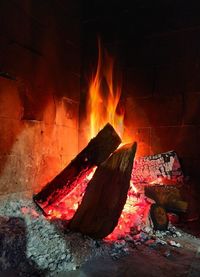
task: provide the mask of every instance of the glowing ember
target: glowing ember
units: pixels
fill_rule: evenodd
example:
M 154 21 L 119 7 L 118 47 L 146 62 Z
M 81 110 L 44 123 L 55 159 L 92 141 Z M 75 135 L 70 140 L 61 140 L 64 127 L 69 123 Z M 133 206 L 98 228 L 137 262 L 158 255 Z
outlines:
M 118 133 L 122 136 L 123 132 L 123 123 L 124 113 L 123 109 L 119 110 L 119 103 L 121 92 L 121 88 L 118 84 L 115 88 L 113 77 L 113 67 L 114 63 L 112 58 L 104 51 L 103 52 L 99 41 L 99 56 L 97 68 L 95 76 L 91 80 L 89 88 L 89 97 L 87 109 L 89 117 L 90 125 L 90 130 L 89 139 L 95 136 L 98 132 L 108 122 L 113 126 Z
M 137 190 L 131 181 L 130 182 L 130 188 L 128 192 L 127 199 L 117 225 L 113 232 L 108 236 L 105 238 L 108 240 L 114 240 L 129 233 L 130 233 L 130 229 L 133 228 L 137 230 L 139 230 L 141 225 L 144 225 L 150 208 L 150 204 L 142 194 L 137 194 Z
M 92 178 L 95 172 L 96 168 L 97 167 L 95 167 L 90 170 L 88 170 L 87 175 L 83 177 L 83 178 L 75 188 L 56 206 L 53 206 L 49 209 L 48 214 L 49 219 L 58 218 L 65 220 L 70 220 L 74 215 L 79 205 L 80 204 L 86 188 L 89 182 Z

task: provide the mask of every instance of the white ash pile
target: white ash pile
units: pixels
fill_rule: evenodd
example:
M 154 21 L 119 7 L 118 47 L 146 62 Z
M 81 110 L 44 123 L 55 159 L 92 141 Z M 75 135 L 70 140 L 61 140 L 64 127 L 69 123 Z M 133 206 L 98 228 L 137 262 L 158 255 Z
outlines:
M 144 244 L 152 248 L 159 244 L 170 244 L 169 235 L 172 241 L 173 237 L 182 235 L 174 227 L 170 227 L 169 231 L 163 232 L 155 232 L 149 227 L 145 227 L 141 230 L 137 232 L 133 230 L 127 235 L 119 238 L 115 241 L 94 240 L 79 233 L 63 232 L 63 223 L 59 221 L 55 222 L 47 220 L 36 207 L 31 199 L 24 199 L 16 195 L 14 197 L 1 201 L 0 208 L 0 219 L 1 223 L 0 232 L 0 271 L 4 271 L 13 270 L 23 276 L 49 276 L 58 272 L 67 272 L 76 269 L 89 260 L 97 256 L 110 256 L 114 259 L 117 259 L 132 252 L 139 245 Z
M 36 211 L 36 208 L 32 200 L 18 198 L 16 194 L 14 197 L 1 201 L 0 208 L 0 271 L 14 270 L 22 273 L 22 276 L 42 276 L 48 272 L 67 272 L 75 269 L 92 257 L 99 255 L 104 255 L 108 254 L 108 246 L 103 242 L 98 242 L 82 235 L 77 233 L 70 233 L 64 234 L 58 227 L 59 224 L 55 224 L 44 217 L 40 212 Z M 29 275 L 32 270 L 33 275 Z

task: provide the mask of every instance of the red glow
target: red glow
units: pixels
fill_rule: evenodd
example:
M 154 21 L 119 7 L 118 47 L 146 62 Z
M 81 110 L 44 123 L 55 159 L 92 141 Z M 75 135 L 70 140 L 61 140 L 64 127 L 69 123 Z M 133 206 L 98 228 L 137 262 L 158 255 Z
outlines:
M 130 183 L 130 188 L 127 195 L 127 199 L 117 225 L 113 232 L 108 236 L 105 238 L 108 240 L 116 240 L 118 237 L 126 235 L 130 233 L 130 229 L 133 228 L 139 230 L 140 226 L 141 226 L 146 223 L 145 222 L 149 212 L 150 204 L 142 194 L 138 194 L 136 188 L 133 184 L 131 180 Z
M 141 225 L 145 223 L 149 210 L 150 204 L 142 194 L 138 194 L 138 191 L 132 181 L 130 181 L 130 188 L 127 195 L 127 200 L 121 215 L 119 219 L 118 224 L 114 230 L 110 235 L 105 238 L 108 240 L 114 240 L 121 236 L 125 235 L 129 233 L 131 227 L 139 229 Z M 83 178 L 80 182 L 59 204 L 60 205 L 50 207 L 48 213 L 48 218 L 51 219 L 60 218 L 58 219 L 70 220 L 74 215 L 77 209 L 80 204 L 86 188 L 89 182 L 92 178 L 96 169 L 96 167 L 89 171 L 88 170 L 87 176 Z
M 53 206 L 50 207 L 47 212 L 50 219 L 58 218 L 66 220 L 70 220 L 74 215 L 77 209 L 80 204 L 86 188 L 88 183 L 92 178 L 96 169 L 96 167 L 95 167 L 90 170 L 89 169 L 86 176 L 84 175 L 83 177 L 74 189 L 57 205 Z
M 89 120 L 90 130 L 88 133 L 88 140 L 95 136 L 98 132 L 108 122 L 110 122 L 124 140 L 124 142 L 133 141 L 133 138 L 128 137 L 128 134 L 124 134 L 124 125 L 123 121 L 124 117 L 124 109 L 119 104 L 121 92 L 121 84 L 114 84 L 113 70 L 114 64 L 113 60 L 101 47 L 99 42 L 99 57 L 96 72 L 91 81 L 89 87 L 89 97 L 87 103 L 87 112 Z M 138 194 L 138 190 L 131 180 L 127 198 L 127 200 L 121 215 L 117 226 L 113 232 L 106 238 L 110 240 L 115 239 L 120 235 L 124 235 L 129 232 L 131 227 L 139 228 L 139 227 L 145 220 L 146 211 L 149 210 L 149 205 L 146 201 L 144 196 Z M 93 176 L 95 169 L 87 172 L 87 176 L 82 178 L 77 185 L 61 202 L 56 205 L 52 206 L 46 211 L 50 219 L 55 218 L 61 218 L 65 220 L 70 220 L 74 215 L 82 199 L 89 181 Z
M 114 62 L 108 55 L 104 55 L 99 43 L 99 57 L 96 72 L 89 85 L 89 98 L 87 102 L 87 113 L 89 120 L 90 129 L 88 132 L 88 140 L 95 136 L 102 127 L 108 122 L 110 122 L 121 136 L 124 143 L 135 139 L 130 138 L 123 123 L 124 115 L 124 109 L 119 110 L 119 103 L 121 92 L 121 86 L 118 84 L 114 84 L 113 71 Z M 129 233 L 131 228 L 135 228 L 138 232 L 142 225 L 145 225 L 148 216 L 151 203 L 147 201 L 147 199 L 144 195 L 144 187 L 147 185 L 172 183 L 171 179 L 157 177 L 160 175 L 159 166 L 160 160 L 151 161 L 151 168 L 146 163 L 145 156 L 144 158 L 135 160 L 132 173 L 129 190 L 127 195 L 127 199 L 115 230 L 105 239 L 114 240 Z M 62 201 L 51 207 L 46 211 L 50 219 L 57 218 L 66 220 L 70 220 L 74 215 L 81 202 L 86 189 L 89 182 L 92 178 L 96 168 L 94 168 L 86 173 L 75 187 Z

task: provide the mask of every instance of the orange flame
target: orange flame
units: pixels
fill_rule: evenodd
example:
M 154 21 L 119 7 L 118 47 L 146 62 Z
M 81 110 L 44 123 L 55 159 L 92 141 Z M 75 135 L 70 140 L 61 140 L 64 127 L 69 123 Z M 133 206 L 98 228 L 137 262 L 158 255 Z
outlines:
M 119 103 L 121 92 L 121 88 L 118 84 L 116 88 L 114 85 L 113 74 L 114 63 L 113 59 L 109 56 L 107 52 L 103 51 L 101 47 L 100 41 L 98 41 L 99 51 L 98 61 L 97 68 L 95 76 L 91 80 L 89 88 L 89 98 L 87 107 L 87 111 L 89 116 L 90 126 L 90 138 L 94 137 L 99 131 L 99 130 L 103 128 L 105 124 L 109 122 L 116 130 L 122 137 L 123 134 L 123 128 L 124 111 L 117 112 L 119 109 Z
M 99 54 L 96 72 L 91 81 L 89 87 L 89 98 L 87 104 L 87 113 L 89 117 L 90 131 L 88 135 L 88 140 L 95 136 L 108 122 L 113 126 L 122 139 L 123 143 L 134 140 L 127 135 L 129 134 L 124 134 L 124 110 L 120 109 L 120 104 L 121 88 L 118 81 L 117 86 L 113 76 L 114 62 L 107 52 L 103 51 L 99 40 L 98 44 L 99 48 Z M 131 227 L 137 228 L 145 221 L 146 215 L 149 209 L 149 204 L 146 202 L 144 197 L 140 195 L 132 180 L 130 182 L 130 187 L 127 195 L 127 199 L 117 225 L 113 232 L 105 238 L 108 240 L 113 240 L 119 237 L 117 236 L 128 234 Z M 59 218 L 69 221 L 74 215 L 81 202 L 86 189 L 89 182 L 92 178 L 97 167 L 95 167 L 86 173 L 77 185 L 59 204 L 49 208 L 48 214 L 50 219 Z

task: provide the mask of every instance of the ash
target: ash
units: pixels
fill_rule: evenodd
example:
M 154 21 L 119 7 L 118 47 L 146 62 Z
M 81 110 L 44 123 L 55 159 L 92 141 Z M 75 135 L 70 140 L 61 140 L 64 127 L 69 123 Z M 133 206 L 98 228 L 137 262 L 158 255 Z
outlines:
M 62 222 L 52 222 L 46 219 L 36 207 L 34 203 L 31 199 L 23 199 L 16 196 L 2 200 L 0 206 L 0 271 L 12 270 L 13 269 L 17 270 L 21 276 L 46 276 L 47 273 L 56 272 L 60 271 L 65 272 L 77 269 L 82 264 L 92 257 L 100 255 L 108 255 L 109 251 L 109 247 L 106 243 L 93 240 L 78 233 L 64 233 Z
M 175 237 L 181 236 L 181 232 L 177 231 L 175 227 L 171 226 L 167 232 L 153 232 L 152 227 L 145 227 L 139 231 L 133 230 L 125 236 L 119 237 L 119 239 L 114 241 L 94 240 L 87 236 L 78 233 L 66 232 L 65 224 L 60 221 L 51 221 L 42 215 L 30 197 L 25 197 L 15 194 L 1 200 L 0 209 L 0 272 L 8 273 L 15 272 L 16 276 L 55 276 L 56 273 L 62 272 L 69 272 L 78 268 L 87 261 L 99 256 L 106 257 L 108 256 L 115 260 L 129 253 L 140 244 L 145 244 L 149 247 L 156 247 L 157 244 L 167 244 L 179 247 L 182 245 L 176 245 L 172 239 L 168 240 L 168 236 Z

